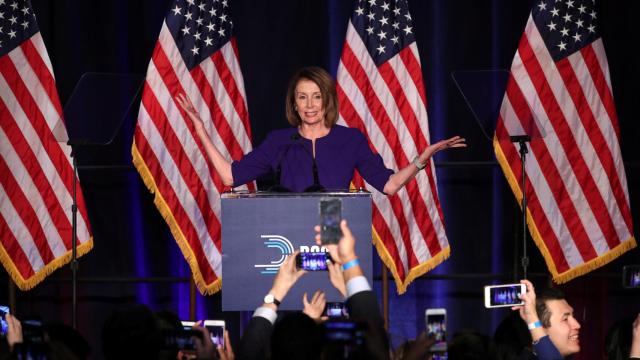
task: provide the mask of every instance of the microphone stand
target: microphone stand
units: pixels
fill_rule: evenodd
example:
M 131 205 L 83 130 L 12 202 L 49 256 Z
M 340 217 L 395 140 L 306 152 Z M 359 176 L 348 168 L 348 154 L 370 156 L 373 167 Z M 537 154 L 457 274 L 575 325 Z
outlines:
M 527 247 L 526 236 L 527 232 L 526 219 L 527 199 L 526 194 L 526 173 L 525 169 L 526 159 L 526 155 L 528 152 L 527 142 L 531 142 L 531 137 L 528 135 L 519 135 L 515 136 L 510 136 L 511 143 L 519 143 L 519 150 L 521 166 L 521 178 L 522 200 L 521 204 L 522 208 L 522 236 L 523 254 L 521 259 L 521 263 L 523 270 L 523 278 L 527 280 L 527 271 L 529 264 L 529 259 L 527 255 Z

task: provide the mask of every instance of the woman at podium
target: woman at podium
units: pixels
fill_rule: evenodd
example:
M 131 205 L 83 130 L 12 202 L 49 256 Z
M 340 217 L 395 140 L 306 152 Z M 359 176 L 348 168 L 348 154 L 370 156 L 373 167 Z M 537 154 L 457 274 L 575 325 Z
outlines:
M 208 157 L 226 186 L 240 186 L 272 171 L 276 174 L 276 191 L 288 191 L 297 192 L 348 189 L 356 169 L 369 184 L 385 194 L 393 195 L 426 166 L 427 161 L 438 151 L 449 148 L 466 147 L 465 140 L 457 136 L 430 145 L 407 166 L 397 172 L 387 168 L 380 156 L 372 151 L 365 136 L 357 129 L 337 125 L 338 115 L 338 103 L 335 82 L 325 70 L 318 67 L 305 67 L 298 71 L 289 82 L 286 98 L 286 115 L 291 127 L 272 131 L 260 145 L 240 159 L 230 162 L 224 158 L 212 142 L 196 109 L 184 94 L 179 94 L 175 99 L 193 122 L 197 135 L 204 147 Z

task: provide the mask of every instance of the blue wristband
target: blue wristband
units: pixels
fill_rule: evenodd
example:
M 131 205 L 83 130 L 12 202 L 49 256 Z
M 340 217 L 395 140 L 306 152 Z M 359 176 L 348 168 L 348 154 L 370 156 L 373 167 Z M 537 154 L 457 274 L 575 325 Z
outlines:
M 345 271 L 353 267 L 361 265 L 360 264 L 360 262 L 358 258 L 356 258 L 342 265 L 342 270 Z
M 538 321 L 528 324 L 528 329 L 531 330 L 536 329 L 534 328 L 542 327 L 542 325 L 540 321 Z

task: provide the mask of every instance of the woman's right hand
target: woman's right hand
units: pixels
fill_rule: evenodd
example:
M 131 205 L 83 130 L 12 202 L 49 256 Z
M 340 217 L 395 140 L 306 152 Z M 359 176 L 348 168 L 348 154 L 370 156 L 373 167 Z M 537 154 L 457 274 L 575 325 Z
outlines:
M 181 94 L 176 95 L 175 100 L 180 106 L 187 114 L 193 123 L 196 128 L 200 127 L 204 128 L 204 123 L 200 117 L 198 112 L 189 98 L 183 93 L 179 93 Z

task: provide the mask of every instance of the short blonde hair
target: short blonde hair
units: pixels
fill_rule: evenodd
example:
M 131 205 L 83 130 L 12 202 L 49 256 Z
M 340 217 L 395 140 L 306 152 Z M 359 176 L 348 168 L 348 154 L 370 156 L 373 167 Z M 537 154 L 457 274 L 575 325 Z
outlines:
M 293 76 L 288 85 L 286 97 L 286 116 L 289 123 L 294 126 L 299 126 L 302 122 L 296 109 L 295 92 L 296 87 L 301 80 L 308 80 L 313 82 L 319 87 L 322 97 L 322 101 L 324 113 L 324 121 L 327 128 L 332 126 L 338 121 L 338 103 L 335 82 L 327 71 L 319 67 L 306 67 L 301 69 Z

